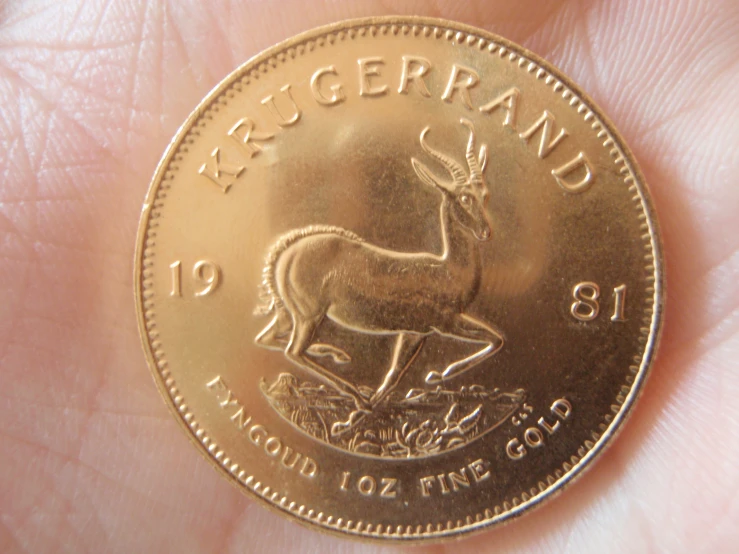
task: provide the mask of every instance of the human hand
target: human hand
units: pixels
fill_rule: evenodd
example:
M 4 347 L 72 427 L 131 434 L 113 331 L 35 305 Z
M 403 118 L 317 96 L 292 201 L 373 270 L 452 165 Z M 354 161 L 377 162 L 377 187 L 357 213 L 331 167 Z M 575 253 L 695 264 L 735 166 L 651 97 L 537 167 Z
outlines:
M 665 241 L 668 300 L 662 348 L 644 394 L 623 433 L 589 472 L 557 499 L 515 523 L 446 547 L 428 547 L 427 551 L 484 552 L 665 552 L 729 551 L 739 538 L 739 374 L 735 358 L 739 349 L 739 157 L 734 153 L 739 140 L 739 5 L 733 1 L 655 0 L 434 2 L 304 2 L 115 0 L 21 1 L 0 4 L 0 152 L 3 178 L 0 188 L 0 364 L 2 391 L 0 395 L 0 552 L 379 552 L 383 548 L 331 538 L 305 529 L 262 508 L 230 486 L 192 448 L 156 392 L 140 347 L 133 305 L 131 261 L 141 203 L 157 161 L 177 127 L 208 90 L 242 62 L 265 47 L 307 28 L 350 17 L 399 13 L 446 17 L 487 29 L 532 49 L 571 76 L 610 115 L 638 158 L 653 194 Z

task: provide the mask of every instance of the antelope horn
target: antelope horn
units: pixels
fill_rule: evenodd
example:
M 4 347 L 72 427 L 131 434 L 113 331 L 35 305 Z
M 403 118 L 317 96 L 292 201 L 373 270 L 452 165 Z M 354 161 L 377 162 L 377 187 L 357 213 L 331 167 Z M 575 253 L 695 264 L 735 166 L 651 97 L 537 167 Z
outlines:
M 425 151 L 442 164 L 450 173 L 456 185 L 462 184 L 467 180 L 467 176 L 462 166 L 449 157 L 431 148 L 425 141 L 425 137 L 430 128 L 428 126 L 423 129 L 420 138 L 420 142 L 423 149 Z
M 470 130 L 470 135 L 466 152 L 466 157 L 470 171 L 470 182 L 481 183 L 483 178 L 482 172 L 483 170 L 477 157 L 475 151 L 475 134 L 474 127 L 471 121 L 465 118 L 461 118 L 460 122 Z

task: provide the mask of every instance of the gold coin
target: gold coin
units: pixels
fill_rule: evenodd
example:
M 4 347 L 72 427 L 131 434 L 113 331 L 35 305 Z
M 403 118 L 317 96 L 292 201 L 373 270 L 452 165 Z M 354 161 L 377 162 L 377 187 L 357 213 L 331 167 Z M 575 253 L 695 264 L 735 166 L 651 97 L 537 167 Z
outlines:
M 529 510 L 570 482 L 604 449 L 621 426 L 643 385 L 658 340 L 664 288 L 659 236 L 645 183 L 624 141 L 592 101 L 564 75 L 531 52 L 485 31 L 443 20 L 407 17 L 351 20 L 313 30 L 271 47 L 236 70 L 203 100 L 175 136 L 156 171 L 143 209 L 136 255 L 136 295 L 141 333 L 148 361 L 165 400 L 202 454 L 243 491 L 290 517 L 318 529 L 364 538 L 406 541 L 437 540 L 486 528 Z

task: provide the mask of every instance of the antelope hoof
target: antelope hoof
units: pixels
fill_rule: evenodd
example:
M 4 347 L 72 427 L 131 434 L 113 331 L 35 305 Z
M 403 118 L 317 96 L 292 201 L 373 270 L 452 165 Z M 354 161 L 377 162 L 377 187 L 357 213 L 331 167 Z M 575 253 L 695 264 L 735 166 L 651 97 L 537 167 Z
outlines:
M 443 384 L 444 380 L 443 376 L 440 372 L 434 371 L 430 371 L 425 378 L 425 382 L 430 385 L 439 385 Z
M 331 428 L 331 436 L 336 437 L 341 435 L 352 429 L 362 418 L 370 412 L 369 410 L 356 410 L 351 412 L 347 420 L 348 421 L 339 421 L 334 423 Z

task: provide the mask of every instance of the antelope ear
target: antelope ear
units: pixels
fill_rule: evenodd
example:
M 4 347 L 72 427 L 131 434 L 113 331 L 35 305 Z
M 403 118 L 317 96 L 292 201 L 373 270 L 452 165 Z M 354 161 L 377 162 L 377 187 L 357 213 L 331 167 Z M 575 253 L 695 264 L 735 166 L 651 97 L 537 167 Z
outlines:
M 480 149 L 479 158 L 479 164 L 481 169 L 481 173 L 484 173 L 487 162 L 488 157 L 487 156 L 487 147 L 486 145 L 482 145 Z
M 444 184 L 422 163 L 415 158 L 411 158 L 411 162 L 414 169 L 419 178 L 426 184 L 448 192 L 449 188 Z

